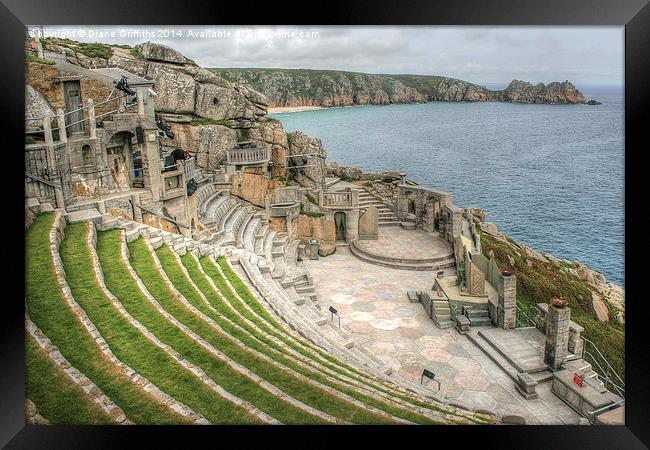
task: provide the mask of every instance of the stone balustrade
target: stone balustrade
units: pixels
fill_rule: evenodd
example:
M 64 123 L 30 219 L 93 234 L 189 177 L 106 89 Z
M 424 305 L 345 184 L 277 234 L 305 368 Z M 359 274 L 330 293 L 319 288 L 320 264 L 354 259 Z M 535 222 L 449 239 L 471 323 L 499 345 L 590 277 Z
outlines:
M 351 191 L 331 192 L 325 192 L 323 195 L 323 207 L 336 207 L 351 208 L 359 206 L 358 193 L 357 191 L 349 190 Z
M 270 148 L 266 147 L 253 147 L 249 148 L 232 148 L 227 150 L 227 162 L 230 164 L 243 165 L 264 163 L 269 161 L 271 157 L 270 152 Z

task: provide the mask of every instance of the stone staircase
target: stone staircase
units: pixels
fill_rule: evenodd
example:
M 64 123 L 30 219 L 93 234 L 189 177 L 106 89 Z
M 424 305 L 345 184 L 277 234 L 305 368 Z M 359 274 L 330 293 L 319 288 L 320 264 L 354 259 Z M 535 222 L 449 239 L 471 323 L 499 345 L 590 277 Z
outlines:
M 359 189 L 359 203 L 362 208 L 374 206 L 378 209 L 378 222 L 379 226 L 399 226 L 400 223 L 396 214 L 385 203 L 373 196 L 365 189 Z
M 433 300 L 432 302 L 433 306 L 434 318 L 434 322 L 439 329 L 445 329 L 453 327 L 454 323 L 451 319 L 451 311 L 449 307 L 449 302 L 444 300 L 439 301 Z
M 483 308 L 464 306 L 464 314 L 468 319 L 470 323 L 470 326 L 474 327 L 487 326 L 491 326 L 492 322 L 489 316 L 488 310 Z

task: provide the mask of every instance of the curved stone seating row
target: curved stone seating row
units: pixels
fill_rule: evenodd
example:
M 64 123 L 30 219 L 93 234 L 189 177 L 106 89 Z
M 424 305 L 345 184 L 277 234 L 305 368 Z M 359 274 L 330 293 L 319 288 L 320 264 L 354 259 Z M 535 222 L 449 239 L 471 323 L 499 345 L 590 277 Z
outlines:
M 369 371 L 394 388 L 403 389 L 426 398 L 435 398 L 431 391 L 402 378 L 393 376 L 387 377 L 388 371 L 381 372 L 381 361 L 373 355 L 350 342 L 345 342 L 344 338 L 322 313 L 309 304 L 295 305 L 296 296 L 282 287 L 279 282 L 271 277 L 270 269 L 265 256 L 258 258 L 250 251 L 236 250 L 246 254 L 249 259 L 247 267 L 250 272 L 235 269 L 245 283 L 254 288 L 252 292 L 259 291 L 258 286 L 251 285 L 251 274 L 259 284 L 262 279 L 267 292 L 274 292 L 280 301 L 270 302 L 264 297 L 271 312 L 285 321 L 291 330 L 297 331 L 301 336 L 330 351 L 339 359 L 367 372 Z M 153 248 L 168 242 L 177 254 L 184 254 L 187 250 L 202 255 L 218 256 L 229 251 L 217 246 L 198 243 L 189 238 L 130 221 L 119 219 L 118 226 L 127 230 L 126 239 L 129 227 L 146 238 Z M 258 229 L 257 225 L 251 227 L 250 235 L 255 235 L 255 245 L 259 246 L 262 241 L 267 248 L 275 245 L 277 249 L 287 244 L 286 236 L 281 235 L 275 243 L 273 237 L 275 232 L 266 225 L 259 225 L 259 232 L 253 231 Z M 307 273 L 300 275 L 299 284 L 310 279 Z M 301 318 L 304 324 L 311 320 L 311 325 L 305 327 L 294 318 Z M 448 403 L 438 397 L 437 401 L 443 404 Z M 316 324 L 314 320 L 318 320 L 322 325 Z M 464 408 L 459 402 L 457 406 Z M 138 238 L 133 234 L 132 239 Z M 245 263 L 239 265 L 243 268 Z M 299 294 L 293 289 L 294 294 Z
M 366 404 L 363 404 L 357 400 L 341 392 L 335 390 L 327 386 L 318 386 L 323 389 L 324 389 L 333 394 L 338 396 L 344 400 L 352 403 L 367 410 L 373 411 L 375 414 L 384 416 L 393 420 L 404 423 L 411 423 L 406 420 L 391 415 L 382 410 L 379 410 Z M 336 420 L 332 417 L 322 413 L 312 410 L 306 405 L 304 405 L 305 410 L 313 414 L 318 413 L 320 418 L 328 419 L 328 421 L 336 421 L 336 423 L 342 423 L 338 420 Z M 395 400 L 390 398 L 383 398 L 377 393 L 370 391 L 365 395 L 373 396 L 378 400 L 395 402 Z M 124 263 L 127 264 L 128 260 L 125 249 L 126 241 L 125 234 L 123 234 L 122 241 L 123 248 L 122 257 Z M 296 374 L 296 376 L 300 376 L 302 380 L 314 385 L 318 385 L 318 383 L 307 379 L 303 376 Z M 279 393 L 285 401 L 290 398 L 280 391 Z M 148 241 L 145 241 L 153 254 L 153 248 Z M 139 281 L 138 284 L 145 293 L 146 289 Z M 167 315 L 167 317 L 171 322 L 176 320 L 171 316 Z M 147 293 L 150 302 L 155 302 L 155 300 Z M 189 306 L 182 298 L 181 302 L 193 309 L 193 307 Z M 403 404 L 397 402 L 398 405 L 404 407 L 410 405 L 406 404 L 402 405 Z M 264 384 L 264 380 L 257 380 L 261 383 Z M 269 386 L 269 389 L 274 389 L 273 386 Z M 133 272 L 131 276 L 137 276 Z M 194 338 L 198 340 L 199 339 L 196 335 Z M 415 408 L 411 410 L 417 412 Z M 176 297 L 180 296 L 177 292 Z M 216 351 L 216 348 L 211 351 Z M 182 326 L 179 323 L 178 326 Z
M 377 386 L 383 385 L 381 381 L 376 380 L 370 383 L 360 381 L 349 377 L 338 372 L 333 371 L 329 368 L 317 362 L 319 358 L 311 359 L 305 359 L 305 356 L 288 347 L 289 352 L 294 360 L 300 362 L 309 361 L 309 365 L 321 375 L 325 374 L 330 381 L 334 381 L 338 383 L 343 382 L 353 385 L 365 394 L 377 399 L 390 402 L 433 419 L 441 419 L 441 413 L 445 420 L 457 421 L 458 419 L 453 417 L 439 411 L 418 407 L 399 397 L 395 397 L 386 391 L 378 390 Z M 254 325 L 255 331 L 272 340 L 278 341 Z M 283 333 L 295 340 L 297 336 L 292 336 L 293 327 Z M 258 317 L 261 321 L 265 321 L 249 307 L 245 307 L 251 314 Z M 222 272 L 218 269 L 221 274 L 226 282 L 234 292 L 236 292 Z M 239 277 L 250 289 L 250 284 L 246 281 L 246 277 Z M 301 330 L 297 330 L 299 335 L 304 338 L 306 334 Z M 403 389 L 395 385 L 391 380 L 391 386 L 399 390 Z M 236 295 L 242 305 L 247 305 L 244 301 Z M 309 350 L 309 353 L 315 354 L 314 350 Z M 233 311 L 236 310 L 227 302 Z M 235 272 L 239 272 L 234 266 Z M 332 375 L 337 379 L 331 379 Z M 216 291 L 214 284 L 210 281 Z M 218 263 L 214 266 L 218 268 Z M 248 319 L 243 319 L 249 323 Z M 424 399 L 420 401 L 430 401 Z M 201 269 L 201 273 L 205 274 Z M 253 288 L 250 292 L 254 292 Z
M 155 306 L 157 310 L 167 317 L 175 326 L 209 352 L 217 359 L 222 361 L 242 376 L 249 379 L 265 390 L 307 413 L 315 415 L 328 422 L 335 423 L 339 422 L 335 417 L 318 410 L 292 397 L 280 389 L 257 375 L 249 369 L 236 362 L 197 334 L 169 313 L 164 310 L 146 290 L 143 283 L 138 282 L 145 294 Z M 239 348 L 251 353 L 276 367 L 284 367 L 254 350 L 248 348 L 227 333 L 211 319 L 190 303 L 176 288 L 165 272 L 153 248 L 145 239 L 148 250 L 161 277 L 168 288 L 184 307 L 200 318 L 221 336 L 236 344 Z M 296 375 L 292 370 L 286 370 L 291 375 Z M 138 277 L 131 268 L 132 276 Z M 123 240 L 123 250 L 126 244 Z
M 204 216 L 206 212 L 208 207 L 215 199 L 219 197 L 222 193 L 215 184 L 210 184 L 201 189 L 195 193 L 196 199 L 197 209 L 201 218 Z
M 45 335 L 29 318 L 26 313 L 25 318 L 26 328 L 29 333 L 34 339 L 40 348 L 44 350 L 48 357 L 69 379 L 72 383 L 81 387 L 83 392 L 88 396 L 90 400 L 99 406 L 115 423 L 125 425 L 134 423 L 128 420 L 121 408 L 114 403 L 106 394 L 87 377 L 77 369 L 73 367 Z
M 116 357 L 102 335 L 81 307 L 75 300 L 65 279 L 65 273 L 58 250 L 67 221 L 57 212 L 49 237 L 51 254 L 58 283 L 69 309 L 73 312 L 96 343 L 98 350 L 112 364 L 116 371 L 125 376 L 128 380 L 161 405 L 190 420 L 195 424 L 210 424 L 207 420 L 201 415 L 163 391 L 135 370 Z M 90 221 L 87 240 L 89 248 L 95 245 L 95 225 Z M 94 256 L 92 263 L 96 273 L 101 271 L 95 252 L 90 254 Z M 103 276 L 97 278 L 101 288 Z M 115 226 L 117 222 L 111 221 L 111 224 Z
M 303 303 L 296 305 L 297 294 L 293 299 L 282 285 L 278 286 L 277 281 L 269 278 L 269 273 L 262 274 L 257 265 L 257 257 L 249 254 L 239 254 L 240 263 L 254 286 L 261 292 L 266 291 L 276 293 L 270 297 L 278 304 L 282 305 L 288 318 L 288 324 L 304 329 L 305 334 L 309 334 L 320 341 L 322 346 L 329 348 L 337 348 L 341 356 L 350 359 L 358 359 L 362 365 L 378 368 L 376 362 L 360 352 L 348 335 L 335 327 L 319 310 L 311 309 Z

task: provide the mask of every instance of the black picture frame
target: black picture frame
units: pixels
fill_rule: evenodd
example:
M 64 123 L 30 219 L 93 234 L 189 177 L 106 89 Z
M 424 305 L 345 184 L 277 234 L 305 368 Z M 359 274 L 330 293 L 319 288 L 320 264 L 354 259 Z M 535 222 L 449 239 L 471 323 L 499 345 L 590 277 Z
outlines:
M 356 441 L 356 445 L 370 446 L 395 440 L 397 444 L 410 445 L 421 439 L 425 445 L 436 446 L 495 448 L 594 449 L 622 449 L 645 448 L 650 445 L 649 374 L 644 290 L 645 223 L 647 189 L 642 159 L 645 148 L 649 115 L 650 49 L 650 7 L 647 0 L 502 0 L 497 3 L 484 0 L 429 1 L 418 0 L 309 3 L 267 2 L 257 6 L 235 2 L 150 0 L 127 1 L 1 0 L 0 9 L 3 74 L 1 99 L 5 194 L 6 203 L 11 209 L 3 208 L 5 246 L 12 245 L 2 261 L 11 261 L 11 267 L 4 272 L 0 359 L 2 366 L 0 373 L 0 444 L 9 448 L 96 448 L 126 446 L 147 439 L 147 447 L 154 447 L 154 441 L 187 446 L 198 444 L 201 437 L 212 446 L 227 445 L 225 435 L 248 447 L 255 438 L 262 444 L 277 443 L 284 447 L 296 444 L 302 447 L 337 446 L 354 436 L 367 441 Z M 19 274 L 24 273 L 24 242 L 17 237 L 25 232 L 21 218 L 24 200 L 22 175 L 24 118 L 24 24 L 80 25 L 85 24 L 158 24 L 179 25 L 202 24 L 262 24 L 289 24 L 388 25 L 625 25 L 625 193 L 626 241 L 625 257 L 626 277 L 626 397 L 626 426 L 612 426 L 394 427 L 386 428 L 372 427 L 268 427 L 252 429 L 245 427 L 171 427 L 25 426 L 24 419 L 24 283 Z

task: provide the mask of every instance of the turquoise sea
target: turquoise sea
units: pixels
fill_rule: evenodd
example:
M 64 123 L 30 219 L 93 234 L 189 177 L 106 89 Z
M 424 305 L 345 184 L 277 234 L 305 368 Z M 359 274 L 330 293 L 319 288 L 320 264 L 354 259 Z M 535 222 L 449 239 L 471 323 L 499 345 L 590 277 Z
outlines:
M 601 101 L 603 105 L 535 105 L 500 103 L 434 103 L 407 105 L 363 106 L 274 114 L 287 131 L 299 130 L 321 139 L 327 150 L 328 160 L 358 167 L 366 171 L 406 171 L 409 177 L 422 184 L 449 191 L 460 207 L 478 207 L 487 211 L 489 221 L 496 223 L 501 232 L 540 251 L 549 252 L 559 257 L 580 261 L 605 275 L 608 280 L 624 286 L 624 94 L 622 86 L 576 86 L 588 97 Z

